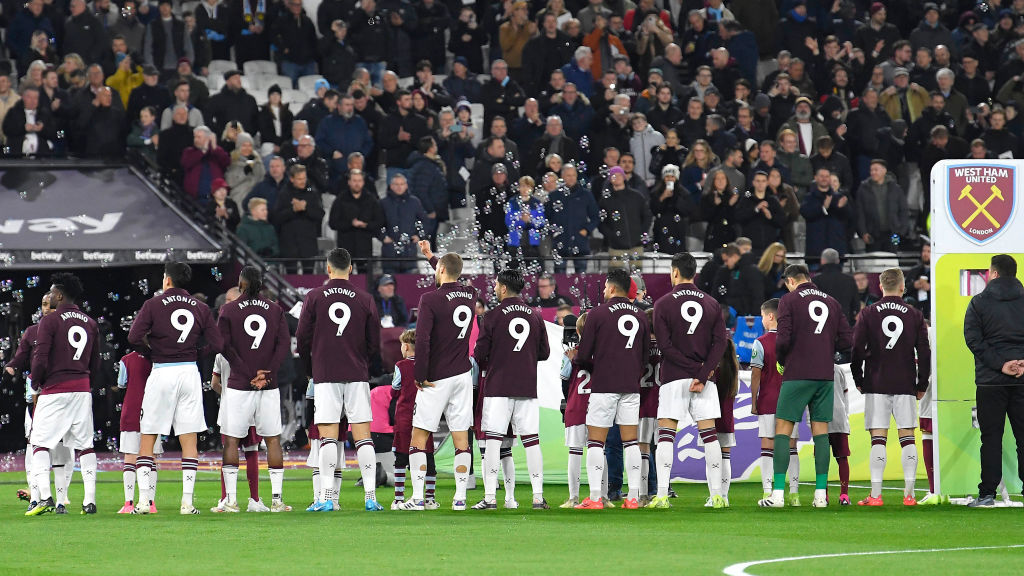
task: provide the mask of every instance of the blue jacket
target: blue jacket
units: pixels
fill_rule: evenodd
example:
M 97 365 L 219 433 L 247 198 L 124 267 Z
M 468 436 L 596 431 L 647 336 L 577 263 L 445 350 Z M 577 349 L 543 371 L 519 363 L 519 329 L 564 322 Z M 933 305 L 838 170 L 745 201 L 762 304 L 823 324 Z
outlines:
M 528 232 L 528 245 L 539 246 L 542 232 L 546 224 L 545 213 L 545 207 L 536 198 L 530 197 L 524 207 L 520 196 L 516 196 L 510 200 L 505 219 L 508 230 L 508 246 L 517 247 L 521 245 L 523 232 Z M 520 216 L 527 211 L 530 216 L 530 222 L 524 222 Z
M 466 79 L 461 79 L 453 75 L 448 76 L 442 83 L 444 87 L 453 98 L 457 100 L 464 98 L 472 103 L 481 103 L 480 97 L 482 85 L 475 74 L 468 73 Z
M 577 64 L 574 57 L 570 62 L 564 65 L 561 69 L 564 75 L 566 82 L 575 84 L 579 92 L 589 98 L 593 98 L 593 77 L 592 72 L 588 69 L 581 69 Z
M 266 200 L 268 205 L 268 210 L 272 213 L 276 206 L 279 193 L 282 187 L 288 183 L 288 178 L 283 178 L 280 184 L 275 182 L 268 172 L 261 182 L 256 185 L 243 200 L 243 204 L 240 208 L 246 213 L 248 213 L 248 202 L 253 198 L 262 198 Z
M 48 17 L 43 13 L 37 18 L 26 8 L 20 10 L 10 23 L 6 40 L 8 46 L 15 57 L 14 60 L 18 60 L 27 53 L 30 47 L 32 34 L 36 30 L 44 30 L 51 39 L 55 36 L 54 28 Z
M 582 98 L 578 98 L 573 106 L 569 106 L 564 101 L 551 108 L 550 114 L 559 116 L 562 120 L 565 133 L 577 141 L 584 136 L 588 134 L 595 114 L 594 110 L 590 105 L 583 102 Z
M 386 222 L 381 238 L 388 236 L 394 241 L 401 241 L 408 244 L 412 235 L 423 236 L 422 223 L 426 216 L 421 202 L 417 197 L 408 192 L 399 196 L 389 189 L 386 196 L 380 202 Z
M 347 120 L 339 114 L 334 113 L 326 117 L 319 123 L 315 137 L 317 148 L 322 153 L 324 158 L 329 165 L 331 184 L 335 183 L 339 177 L 347 173 L 347 162 L 349 154 L 356 152 L 360 152 L 368 159 L 373 149 L 373 138 L 366 122 L 361 116 L 355 114 Z M 344 155 L 340 158 L 333 158 L 334 151 L 339 151 Z
M 594 196 L 579 184 L 570 189 L 561 187 L 550 194 L 545 209 L 549 223 L 555 226 L 554 248 L 562 256 L 572 257 L 590 254 L 589 238 L 599 223 L 599 210 Z M 579 230 L 587 230 L 588 236 L 579 235 Z
M 759 60 L 759 50 L 754 34 L 748 30 L 744 30 L 731 38 L 726 44 L 730 56 L 736 60 L 737 66 L 744 77 L 756 85 L 757 77 L 757 67 Z
M 436 216 L 432 223 L 436 228 L 436 222 L 448 221 L 448 194 L 446 178 L 439 163 L 416 151 L 410 155 L 407 173 L 409 184 L 409 191 L 419 199 L 426 213 L 436 212 Z

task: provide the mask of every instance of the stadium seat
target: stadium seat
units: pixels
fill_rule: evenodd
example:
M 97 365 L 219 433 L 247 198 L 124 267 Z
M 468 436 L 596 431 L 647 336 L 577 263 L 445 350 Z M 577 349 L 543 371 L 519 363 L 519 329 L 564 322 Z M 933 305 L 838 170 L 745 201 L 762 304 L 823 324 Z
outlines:
M 242 87 L 250 94 L 257 91 L 257 86 L 252 76 L 242 75 L 241 78 Z
M 858 272 L 877 273 L 889 268 L 895 268 L 899 267 L 899 259 L 895 253 L 887 252 L 873 252 L 864 254 L 865 258 L 860 258 L 852 261 L 853 272 Z
M 223 78 L 222 74 L 215 74 L 211 72 L 207 78 L 207 86 L 211 95 L 221 90 L 225 83 L 225 79 Z
M 407 77 L 402 77 L 398 79 L 398 84 L 399 88 L 407 89 L 411 89 L 412 85 L 415 80 L 415 76 L 411 76 Z
M 443 74 L 435 74 L 434 77 L 434 84 L 438 84 L 438 85 L 442 84 L 446 80 L 448 76 Z
M 308 94 L 315 94 L 315 90 L 314 88 L 315 84 L 318 80 L 323 79 L 323 76 L 317 74 L 299 77 L 298 82 L 298 89 Z
M 252 60 L 244 63 L 243 68 L 244 73 L 249 76 L 264 75 L 276 75 L 279 73 L 276 63 L 266 60 Z
M 290 104 L 294 104 L 300 107 L 310 100 L 311 98 L 309 94 L 301 90 L 297 90 L 286 88 L 282 88 L 282 101 Z M 297 108 L 294 112 L 298 112 Z
M 272 86 L 276 84 L 283 90 L 291 87 L 291 80 L 286 76 L 274 74 L 270 75 L 262 74 L 255 77 L 259 90 L 265 92 Z
M 238 68 L 234 62 L 226 60 L 212 60 L 207 66 L 209 77 L 217 76 L 222 78 L 224 72 Z

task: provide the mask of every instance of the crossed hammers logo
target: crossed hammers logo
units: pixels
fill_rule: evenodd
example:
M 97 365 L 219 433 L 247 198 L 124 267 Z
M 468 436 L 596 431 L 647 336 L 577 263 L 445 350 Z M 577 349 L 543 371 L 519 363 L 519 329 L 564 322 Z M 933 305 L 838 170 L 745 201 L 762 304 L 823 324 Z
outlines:
M 992 201 L 997 198 L 1001 201 L 1006 201 L 1000 189 L 995 185 L 990 186 L 991 194 L 984 202 L 979 203 L 971 192 L 972 188 L 968 183 L 961 191 L 958 200 L 969 199 L 977 208 L 960 226 L 965 229 L 980 215 L 984 215 L 997 230 L 1002 225 L 988 212 L 987 208 Z

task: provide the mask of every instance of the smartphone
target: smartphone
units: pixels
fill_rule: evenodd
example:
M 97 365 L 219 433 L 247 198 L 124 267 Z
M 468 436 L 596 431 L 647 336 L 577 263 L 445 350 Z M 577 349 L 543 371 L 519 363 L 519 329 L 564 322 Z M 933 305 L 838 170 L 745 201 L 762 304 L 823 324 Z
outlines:
M 458 122 L 457 122 L 451 126 L 450 131 L 450 132 L 454 133 L 458 133 L 462 132 L 463 128 L 462 124 Z

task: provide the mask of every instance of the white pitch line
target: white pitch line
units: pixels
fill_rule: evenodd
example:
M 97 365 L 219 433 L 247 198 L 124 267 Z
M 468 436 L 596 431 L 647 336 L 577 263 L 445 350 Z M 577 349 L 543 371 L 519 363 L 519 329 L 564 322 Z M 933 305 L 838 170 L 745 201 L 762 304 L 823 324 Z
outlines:
M 753 561 L 734 564 L 727 567 L 722 572 L 728 576 L 756 576 L 746 571 L 750 567 L 767 564 L 829 558 L 860 556 L 926 553 L 936 553 L 960 551 L 989 550 L 1024 548 L 1024 543 L 1015 545 L 970 547 L 921 549 L 879 551 L 843 553 L 801 556 Z

